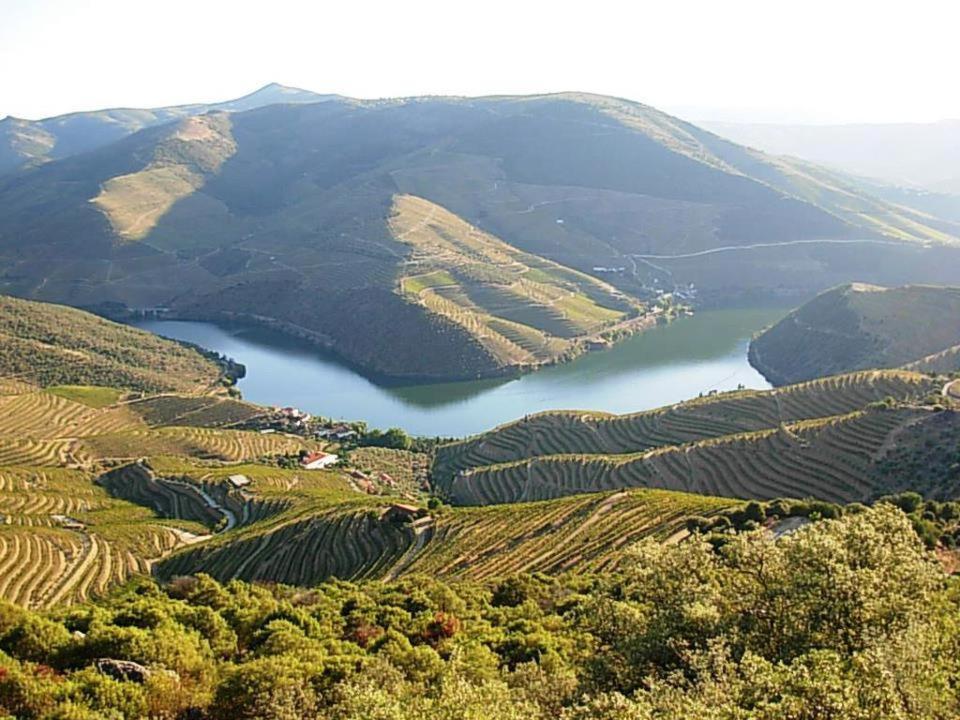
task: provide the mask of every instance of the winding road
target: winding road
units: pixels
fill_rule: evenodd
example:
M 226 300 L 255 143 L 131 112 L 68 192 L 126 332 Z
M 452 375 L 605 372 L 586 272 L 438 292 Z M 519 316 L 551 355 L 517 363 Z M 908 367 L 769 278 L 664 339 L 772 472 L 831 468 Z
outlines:
M 839 240 L 822 239 L 818 240 L 801 240 L 770 243 L 757 243 L 746 245 L 718 247 L 696 252 L 671 255 L 643 254 L 633 254 L 629 256 L 644 260 L 664 260 L 693 258 L 728 252 L 743 251 L 759 249 L 808 245 L 841 245 L 864 244 L 887 245 L 904 245 L 904 242 L 867 239 L 851 240 Z

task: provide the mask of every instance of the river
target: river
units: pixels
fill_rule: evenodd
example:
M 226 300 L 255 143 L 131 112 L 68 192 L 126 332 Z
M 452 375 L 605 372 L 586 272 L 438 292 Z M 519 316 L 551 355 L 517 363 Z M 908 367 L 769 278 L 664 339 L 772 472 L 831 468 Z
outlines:
M 331 355 L 271 331 L 182 321 L 142 321 L 137 326 L 168 337 L 189 341 L 229 356 L 245 365 L 248 373 L 238 384 L 245 398 L 259 404 L 296 407 L 325 417 L 366 421 L 372 428 L 400 427 L 413 434 L 428 436 L 462 436 L 476 433 L 527 414 L 550 409 L 586 409 L 622 413 L 640 411 L 684 400 L 714 390 L 770 387 L 747 362 L 747 347 L 752 334 L 787 314 L 783 309 L 739 309 L 702 312 L 628 339 L 610 349 L 588 353 L 575 360 L 516 378 L 423 385 L 387 386 L 373 382 Z

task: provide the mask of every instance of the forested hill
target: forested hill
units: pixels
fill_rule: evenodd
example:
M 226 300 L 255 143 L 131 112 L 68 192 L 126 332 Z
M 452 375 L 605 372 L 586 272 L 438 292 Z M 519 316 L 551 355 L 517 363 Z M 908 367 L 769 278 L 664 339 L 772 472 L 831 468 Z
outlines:
M 150 392 L 174 391 L 199 392 L 216 387 L 222 374 L 219 364 L 194 349 L 141 330 L 112 322 L 73 308 L 0 296 L 0 383 L 9 385 L 19 383 L 44 387 L 56 385 L 95 385 Z
M 911 286 L 891 288 L 854 284 L 829 290 L 798 309 L 754 339 L 750 348 L 750 362 L 772 382 L 783 385 L 828 375 L 868 368 L 894 368 L 915 363 L 915 368 L 946 372 L 959 370 L 955 346 L 960 345 L 960 287 Z
M 958 226 L 879 199 L 825 169 L 749 150 L 643 104 L 588 94 L 566 93 L 523 97 L 439 98 L 369 101 L 329 98 L 321 102 L 271 104 L 245 111 L 232 107 L 172 118 L 93 149 L 0 176 L 0 292 L 92 308 L 165 306 L 184 317 L 243 318 L 311 339 L 372 374 L 433 380 L 501 375 L 569 358 L 647 326 L 658 292 L 694 285 L 702 303 L 719 303 L 745 297 L 807 297 L 827 286 L 862 278 L 876 282 L 943 281 L 960 256 Z

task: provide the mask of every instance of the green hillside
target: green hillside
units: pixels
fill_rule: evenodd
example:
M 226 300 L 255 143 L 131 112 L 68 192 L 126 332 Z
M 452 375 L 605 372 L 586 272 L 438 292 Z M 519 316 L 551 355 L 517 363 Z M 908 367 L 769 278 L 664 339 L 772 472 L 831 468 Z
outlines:
M 774 384 L 785 384 L 833 374 L 868 368 L 889 368 L 907 365 L 922 370 L 948 372 L 955 368 L 953 347 L 960 344 L 960 289 L 952 287 L 912 286 L 892 288 L 855 284 L 836 288 L 824 293 L 798 309 L 754 339 L 750 348 L 750 362 Z
M 642 104 L 593 95 L 570 93 L 527 97 L 441 98 L 371 101 L 336 98 L 314 103 L 272 104 L 247 111 L 236 105 L 198 116 L 185 114 L 91 150 L 0 177 L 0 291 L 120 314 L 128 308 L 167 307 L 173 317 L 239 320 L 264 324 L 323 345 L 372 375 L 433 380 L 499 376 L 603 345 L 655 320 L 648 309 L 658 293 L 694 283 L 700 303 L 723 303 L 743 298 L 806 297 L 831 285 L 858 279 L 882 283 L 946 281 L 960 254 L 958 226 L 873 197 L 825 170 L 751 151 Z M 424 207 L 441 219 L 413 233 L 410 223 Z M 482 250 L 462 240 L 482 238 Z
M 106 385 L 130 390 L 153 392 L 172 391 L 193 392 L 214 388 L 220 379 L 221 371 L 217 364 L 191 348 L 137 329 L 117 324 L 75 309 L 0 296 L 0 386 L 20 383 L 44 387 L 58 385 Z

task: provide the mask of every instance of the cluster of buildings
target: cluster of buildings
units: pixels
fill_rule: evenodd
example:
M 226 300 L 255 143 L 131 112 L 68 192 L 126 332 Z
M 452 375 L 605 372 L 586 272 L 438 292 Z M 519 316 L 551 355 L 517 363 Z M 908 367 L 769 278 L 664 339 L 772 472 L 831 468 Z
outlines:
M 317 439 L 324 439 L 335 440 L 339 442 L 355 438 L 358 434 L 355 430 L 348 425 L 342 423 L 319 429 L 314 434 Z

